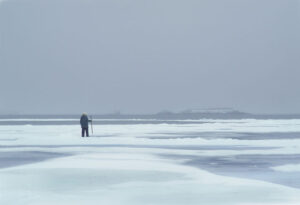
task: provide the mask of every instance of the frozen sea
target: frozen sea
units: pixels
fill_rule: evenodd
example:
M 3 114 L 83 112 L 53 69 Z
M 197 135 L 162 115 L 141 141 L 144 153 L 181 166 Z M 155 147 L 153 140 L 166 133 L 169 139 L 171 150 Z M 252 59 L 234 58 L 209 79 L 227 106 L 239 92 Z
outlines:
M 121 204 L 136 205 L 175 205 L 179 204 L 200 205 L 218 204 L 223 205 L 250 205 L 267 204 L 272 205 L 287 204 L 300 205 L 300 119 L 257 120 L 253 119 L 231 120 L 180 120 L 98 119 L 94 120 L 94 133 L 88 138 L 82 138 L 78 119 L 1 119 L 0 121 L 0 204 L 11 205 L 38 205 L 51 204 L 71 205 L 94 204 L 117 205 Z

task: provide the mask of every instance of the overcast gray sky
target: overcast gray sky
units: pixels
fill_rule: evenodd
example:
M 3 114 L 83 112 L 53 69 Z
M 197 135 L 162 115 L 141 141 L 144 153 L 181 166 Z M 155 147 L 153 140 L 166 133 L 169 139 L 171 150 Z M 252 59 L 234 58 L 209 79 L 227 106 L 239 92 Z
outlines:
M 244 111 L 258 113 L 300 113 L 300 51 L 300 9 L 299 0 L 115 0 L 8 0 L 0 2 L 0 113 L 51 113 L 80 113 L 84 111 L 91 113 L 107 113 L 119 110 L 128 113 L 149 113 L 164 110 L 172 110 L 177 111 L 189 108 L 230 107 Z

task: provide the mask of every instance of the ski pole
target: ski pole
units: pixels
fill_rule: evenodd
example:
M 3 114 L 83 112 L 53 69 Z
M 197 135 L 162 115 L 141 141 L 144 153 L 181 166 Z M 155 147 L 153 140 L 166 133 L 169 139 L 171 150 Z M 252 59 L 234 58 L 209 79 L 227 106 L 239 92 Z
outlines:
M 93 133 L 93 120 L 91 115 L 91 125 L 92 135 Z

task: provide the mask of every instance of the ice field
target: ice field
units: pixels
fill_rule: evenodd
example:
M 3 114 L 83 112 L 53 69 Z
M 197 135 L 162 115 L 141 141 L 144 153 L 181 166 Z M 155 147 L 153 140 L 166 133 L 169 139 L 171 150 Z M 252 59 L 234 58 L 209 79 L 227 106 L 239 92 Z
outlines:
M 137 205 L 146 204 L 153 205 L 200 204 L 241 205 L 264 204 L 276 205 L 283 204 L 300 204 L 300 120 L 256 120 L 252 119 L 238 120 L 190 120 L 166 121 L 157 123 L 153 120 L 126 120 L 122 123 L 115 123 L 111 120 L 99 120 L 94 127 L 94 133 L 88 138 L 80 138 L 81 131 L 76 119 L 69 119 L 76 124 L 60 123 L 63 119 L 40 120 L 20 119 L 1 119 L 0 126 L 0 204 L 13 205 L 70 204 L 120 204 Z M 32 121 L 43 122 L 38 125 Z

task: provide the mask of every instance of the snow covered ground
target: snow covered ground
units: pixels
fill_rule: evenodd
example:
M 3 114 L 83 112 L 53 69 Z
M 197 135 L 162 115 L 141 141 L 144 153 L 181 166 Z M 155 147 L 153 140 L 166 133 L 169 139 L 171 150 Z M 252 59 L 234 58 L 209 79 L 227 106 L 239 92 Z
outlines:
M 113 204 L 128 204 L 133 205 L 152 204 L 198 204 L 246 205 L 255 204 L 300 204 L 300 120 L 252 120 L 188 120 L 176 123 L 166 121 L 162 123 L 139 123 L 131 119 L 131 123 L 117 124 L 101 123 L 94 126 L 94 134 L 88 138 L 80 138 L 80 125 L 21 125 L 12 123 L 0 126 L 0 204 L 34 204 Z

